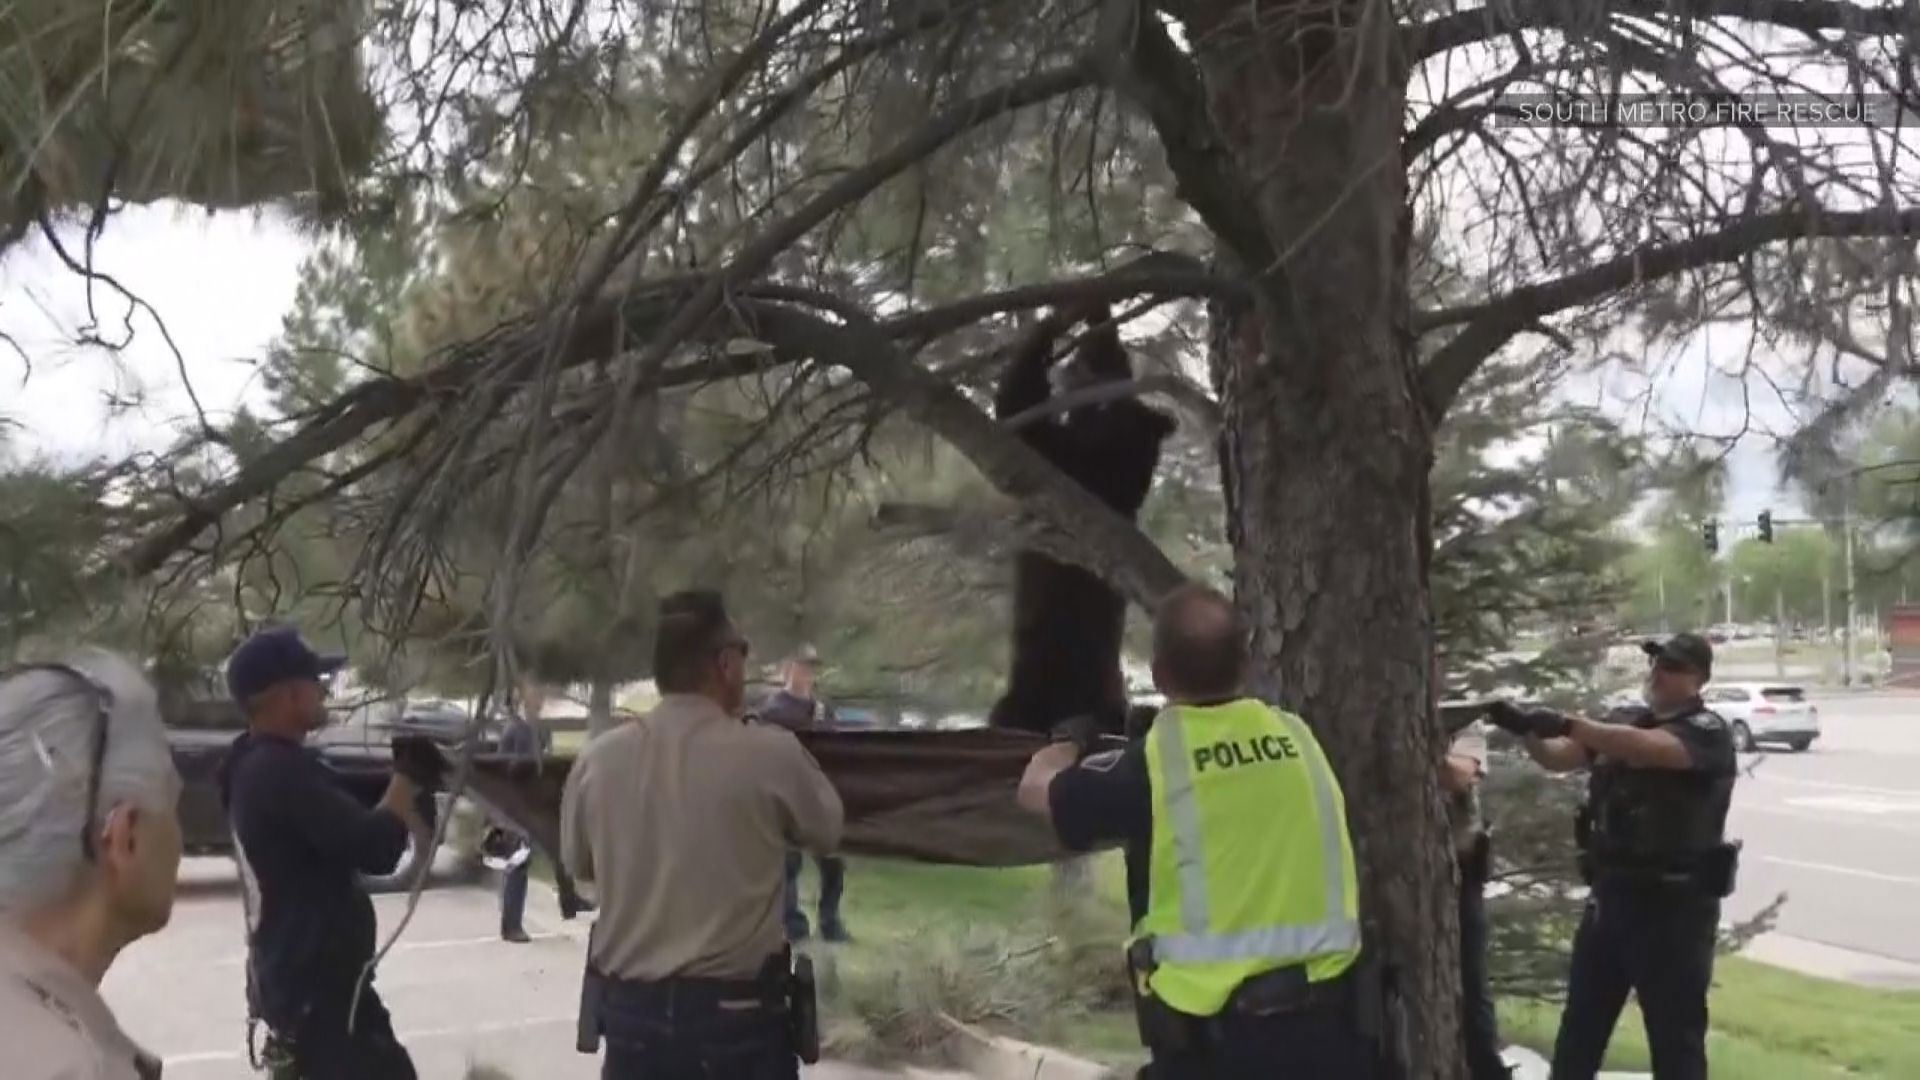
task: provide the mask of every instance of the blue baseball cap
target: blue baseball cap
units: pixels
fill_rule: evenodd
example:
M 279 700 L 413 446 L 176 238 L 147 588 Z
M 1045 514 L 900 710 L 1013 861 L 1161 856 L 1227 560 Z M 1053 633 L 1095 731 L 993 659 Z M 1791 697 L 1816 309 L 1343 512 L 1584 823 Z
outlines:
M 341 669 L 347 659 L 343 656 L 318 654 L 303 641 L 296 630 L 290 627 L 278 627 L 256 632 L 238 647 L 229 658 L 226 669 L 227 686 L 232 699 L 242 704 L 280 683 L 299 680 L 319 680 Z

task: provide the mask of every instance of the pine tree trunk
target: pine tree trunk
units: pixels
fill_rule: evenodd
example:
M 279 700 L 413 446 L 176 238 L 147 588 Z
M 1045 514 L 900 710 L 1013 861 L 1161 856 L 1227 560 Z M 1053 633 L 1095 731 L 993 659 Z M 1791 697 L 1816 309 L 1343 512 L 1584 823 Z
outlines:
M 588 724 L 589 738 L 597 737 L 612 726 L 614 680 L 603 676 L 596 676 L 590 683 L 588 711 Z
M 1405 75 L 1389 20 L 1354 3 L 1340 31 L 1308 22 L 1329 17 L 1326 5 L 1195 3 L 1186 7 L 1213 114 L 1280 261 L 1251 308 L 1216 308 L 1214 371 L 1227 421 L 1221 442 L 1237 600 L 1250 615 L 1264 688 L 1306 719 L 1325 746 L 1342 783 L 1360 871 L 1366 948 L 1390 973 L 1385 1035 L 1406 1076 L 1450 1080 L 1464 1075 L 1460 1042 L 1457 911 L 1437 766 L 1442 750 L 1433 710 L 1432 619 L 1429 600 L 1431 428 L 1418 389 L 1407 288 L 1408 215 L 1400 146 Z M 1264 47 L 1249 47 L 1251 8 Z

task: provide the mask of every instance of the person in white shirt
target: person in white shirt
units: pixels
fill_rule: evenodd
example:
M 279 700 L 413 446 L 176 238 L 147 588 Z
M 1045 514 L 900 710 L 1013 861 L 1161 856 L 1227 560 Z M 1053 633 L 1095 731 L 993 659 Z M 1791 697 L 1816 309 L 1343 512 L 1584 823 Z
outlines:
M 164 927 L 170 919 L 182 841 L 176 810 L 180 789 L 153 688 L 135 666 L 120 656 L 89 650 L 62 664 L 29 665 L 0 672 L 0 1031 L 4 1031 L 5 1075 L 11 1080 L 158 1080 L 161 1066 L 123 1033 L 97 987 L 123 947 Z
M 1490 874 L 1490 836 L 1483 811 L 1480 788 L 1485 776 L 1488 751 L 1485 733 L 1476 722 L 1459 731 L 1444 758 L 1441 778 L 1443 790 L 1447 793 L 1450 827 L 1460 875 L 1458 914 L 1461 932 L 1461 952 L 1463 1028 L 1471 1080 L 1505 1080 L 1512 1075 L 1501 1054 L 1496 1013 L 1490 990 L 1487 966 L 1488 930 L 1483 893 Z

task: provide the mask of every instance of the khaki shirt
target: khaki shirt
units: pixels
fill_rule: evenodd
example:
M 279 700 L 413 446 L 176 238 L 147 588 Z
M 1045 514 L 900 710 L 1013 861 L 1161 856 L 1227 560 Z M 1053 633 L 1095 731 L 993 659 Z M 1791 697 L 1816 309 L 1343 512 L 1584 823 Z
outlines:
M 158 1080 L 161 1074 L 159 1061 L 144 1053 L 123 1033 L 96 987 L 63 959 L 50 952 L 5 918 L 0 916 L 0 1044 L 1 1071 L 8 1080 Z
M 751 978 L 786 944 L 782 913 L 785 853 L 795 847 L 826 855 L 838 847 L 843 825 L 842 802 L 818 765 L 789 731 L 741 722 L 704 697 L 670 694 L 649 714 L 605 732 L 583 749 L 567 780 L 562 803 L 562 857 L 576 878 L 593 883 L 600 910 L 590 944 L 595 967 L 612 977 L 651 981 L 672 977 Z

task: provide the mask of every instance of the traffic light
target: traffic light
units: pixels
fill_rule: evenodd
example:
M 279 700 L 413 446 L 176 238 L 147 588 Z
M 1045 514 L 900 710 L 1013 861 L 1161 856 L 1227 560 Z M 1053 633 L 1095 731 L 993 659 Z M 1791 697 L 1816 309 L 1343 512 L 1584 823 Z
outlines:
M 1770 511 L 1762 511 L 1758 518 L 1758 526 L 1759 538 L 1761 542 L 1770 544 L 1774 542 L 1773 519 Z
M 1717 521 L 1709 520 L 1702 524 L 1702 536 L 1705 548 L 1710 553 L 1717 553 L 1719 548 L 1718 539 L 1718 530 Z

